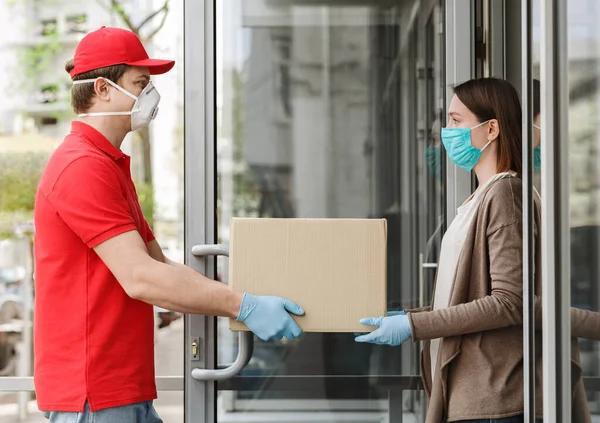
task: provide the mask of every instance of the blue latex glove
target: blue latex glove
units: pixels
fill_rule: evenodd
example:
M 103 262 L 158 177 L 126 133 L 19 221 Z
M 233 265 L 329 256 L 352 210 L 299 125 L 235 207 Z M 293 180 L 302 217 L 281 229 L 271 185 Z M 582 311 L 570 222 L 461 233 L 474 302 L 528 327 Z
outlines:
M 394 316 L 374 318 L 361 319 L 360 323 L 367 326 L 380 327 L 371 333 L 354 338 L 356 342 L 370 343 L 384 345 L 396 346 L 400 345 L 410 338 L 412 334 L 407 314 L 405 313 L 400 313 Z
M 395 310 L 391 310 L 393 311 L 388 311 L 386 315 L 388 317 L 399 315 L 406 315 L 406 310 L 401 310 L 399 311 Z
M 389 310 L 391 311 L 387 311 L 386 316 L 389 317 L 399 315 L 406 315 L 406 311 L 404 310 L 399 310 L 401 311 L 395 310 Z M 354 335 L 355 337 L 359 337 L 359 336 L 368 334 L 370 332 L 355 332 Z
M 302 330 L 292 318 L 289 313 L 297 315 L 304 315 L 304 310 L 293 302 L 279 297 L 269 296 L 254 296 L 245 292 L 237 319 L 236 320 L 242 322 L 257 336 L 264 341 L 275 339 L 280 340 L 284 337 L 290 341 L 302 335 Z

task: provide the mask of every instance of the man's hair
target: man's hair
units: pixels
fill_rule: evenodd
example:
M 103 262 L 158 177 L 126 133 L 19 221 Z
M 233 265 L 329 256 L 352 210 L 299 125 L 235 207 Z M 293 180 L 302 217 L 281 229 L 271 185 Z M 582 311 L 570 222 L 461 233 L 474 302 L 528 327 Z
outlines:
M 517 92 L 513 86 L 505 80 L 497 78 L 481 78 L 471 80 L 454 87 L 454 92 L 461 101 L 477 118 L 480 123 L 497 118 L 499 127 L 498 146 L 498 173 L 512 170 L 520 174 L 522 170 L 522 116 L 520 99 Z
M 71 99 L 71 104 L 73 109 L 76 114 L 85 113 L 89 110 L 93 103 L 93 99 L 95 96 L 94 83 L 86 83 L 84 84 L 74 84 L 72 88 Z M 88 79 L 95 79 L 100 77 L 108 79 L 117 84 L 128 69 L 127 65 L 120 64 L 93 70 L 72 77 L 72 81 Z M 71 59 L 65 64 L 65 69 L 68 74 L 74 67 L 74 61 Z

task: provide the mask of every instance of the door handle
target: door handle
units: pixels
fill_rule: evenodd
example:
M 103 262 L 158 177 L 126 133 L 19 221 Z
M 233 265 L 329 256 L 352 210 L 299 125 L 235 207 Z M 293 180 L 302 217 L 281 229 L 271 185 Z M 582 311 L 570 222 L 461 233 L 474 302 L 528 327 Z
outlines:
M 225 244 L 213 244 L 209 245 L 196 245 L 192 247 L 192 255 L 199 257 L 212 256 L 210 255 L 217 256 L 222 256 L 229 257 L 229 246 Z
M 424 307 L 425 303 L 424 280 L 424 269 L 437 269 L 438 265 L 437 263 L 425 263 L 423 260 L 423 253 L 420 253 L 419 256 L 419 307 Z
M 193 379 L 203 381 L 218 381 L 231 379 L 239 374 L 246 366 L 252 357 L 254 336 L 252 332 L 239 332 L 238 338 L 239 344 L 237 357 L 233 363 L 226 365 L 219 365 L 217 369 L 206 369 L 196 368 L 192 369 L 191 375 Z
M 209 369 L 193 368 L 191 374 L 192 378 L 196 380 L 207 381 L 217 381 L 230 379 L 238 375 L 250 361 L 253 354 L 254 344 L 254 334 L 251 332 L 239 332 L 238 337 L 238 353 L 234 362 L 227 365 L 218 365 L 218 369 Z M 197 245 L 193 246 L 191 252 L 196 257 L 204 257 L 212 255 L 229 257 L 229 247 L 225 244 L 215 244 L 211 245 Z

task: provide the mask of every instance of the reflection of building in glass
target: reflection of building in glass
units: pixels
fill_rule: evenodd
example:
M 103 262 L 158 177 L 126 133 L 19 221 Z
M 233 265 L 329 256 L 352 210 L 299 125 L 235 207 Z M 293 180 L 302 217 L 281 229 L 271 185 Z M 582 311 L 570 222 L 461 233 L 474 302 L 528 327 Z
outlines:
M 569 197 L 570 217 L 571 268 L 571 302 L 573 307 L 595 311 L 600 310 L 600 269 L 598 265 L 600 234 L 600 157 L 599 153 L 600 133 L 598 126 L 600 122 L 600 32 L 598 28 L 598 20 L 600 16 L 600 3 L 594 0 L 568 1 L 568 43 L 569 127 L 569 167 L 570 189 Z M 592 376 L 600 375 L 596 342 L 580 339 L 581 357 L 585 375 Z M 539 75 L 540 63 L 539 27 L 540 23 L 537 19 L 535 23 L 534 76 Z M 596 393 L 588 392 L 589 405 L 593 412 L 600 412 L 600 396 Z M 544 136 L 542 132 L 542 147 L 544 142 Z
M 569 2 L 569 68 L 569 132 L 570 180 L 571 190 L 569 194 L 571 230 L 571 300 L 574 307 L 596 311 L 600 310 L 600 270 L 598 264 L 600 233 L 600 158 L 599 152 L 600 132 L 598 126 L 600 122 L 600 92 L 599 88 L 600 62 L 600 32 L 598 28 L 598 18 L 600 18 L 600 6 L 597 2 L 585 1 L 577 8 L 573 2 Z M 593 341 L 580 340 L 582 363 L 586 374 L 596 376 L 600 375 L 598 352 Z M 589 392 L 590 407 L 595 411 L 600 411 L 600 394 Z
M 440 53 L 439 15 L 426 16 L 426 39 L 419 42 L 415 20 L 411 18 L 412 2 L 392 7 L 317 7 L 258 1 L 242 2 L 241 22 L 248 50 L 238 69 L 243 78 L 242 101 L 244 113 L 241 138 L 244 162 L 259 194 L 256 214 L 260 216 L 285 217 L 387 217 L 390 230 L 390 279 L 417 279 L 418 252 L 425 250 L 432 234 L 440 227 L 442 185 L 428 173 L 425 161 L 425 149 L 430 141 L 428 134 L 435 118 L 439 118 L 440 98 L 444 90 L 439 73 L 441 68 Z M 418 294 L 398 291 L 391 298 L 415 298 Z M 421 57 L 420 43 L 426 43 L 425 57 Z M 428 252 L 428 258 L 436 258 L 436 252 Z
M 351 8 L 352 14 L 344 15 L 343 9 L 323 9 L 316 7 L 272 7 L 256 2 L 246 2 L 244 6 L 243 26 L 251 29 L 251 52 L 246 64 L 245 100 L 247 104 L 244 137 L 245 158 L 260 187 L 262 198 L 260 208 L 263 215 L 310 217 L 322 216 L 341 217 L 369 215 L 369 189 L 374 174 L 368 171 L 370 158 L 366 146 L 369 140 L 370 99 L 369 95 L 369 20 L 372 12 L 367 8 Z M 291 27 L 282 27 L 275 24 L 288 21 Z
M 372 2 L 344 7 L 261 0 L 243 0 L 224 3 L 242 14 L 224 13 L 217 39 L 217 72 L 222 78 L 217 95 L 219 214 L 219 241 L 228 242 L 229 216 L 240 214 L 268 217 L 385 217 L 388 221 L 388 296 L 390 308 L 416 306 L 429 300 L 438 245 L 430 240 L 440 227 L 442 212 L 442 184 L 427 168 L 425 150 L 430 143 L 429 130 L 443 105 L 441 9 L 435 1 L 421 6 L 414 2 Z M 254 350 L 257 360 L 246 369 L 246 373 L 305 374 L 417 374 L 417 349 L 385 350 L 357 345 L 350 334 L 310 334 L 296 346 L 276 346 L 259 343 Z M 290 397 L 286 393 L 262 392 L 261 398 Z M 331 386 L 324 386 L 325 397 L 333 399 L 339 396 Z M 421 272 L 420 258 L 434 261 Z M 363 390 L 374 389 L 365 379 Z M 220 274 L 227 275 L 226 265 L 221 265 Z M 224 342 L 228 342 L 229 334 L 223 333 Z M 254 394 L 240 393 L 243 398 Z M 241 205 L 240 198 L 249 198 Z

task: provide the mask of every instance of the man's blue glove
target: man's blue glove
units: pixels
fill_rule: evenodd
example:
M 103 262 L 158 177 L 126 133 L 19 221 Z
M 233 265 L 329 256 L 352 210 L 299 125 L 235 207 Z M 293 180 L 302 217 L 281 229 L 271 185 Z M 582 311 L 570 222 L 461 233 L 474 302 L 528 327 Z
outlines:
M 384 345 L 396 346 L 400 345 L 410 338 L 412 334 L 409 322 L 408 317 L 403 311 L 398 314 L 393 316 L 387 317 L 371 318 L 361 319 L 360 323 L 367 326 L 380 327 L 371 333 L 354 338 L 356 342 L 369 343 Z
M 284 337 L 290 341 L 302 335 L 302 330 L 292 318 L 289 313 L 297 315 L 304 315 L 304 310 L 293 302 L 279 297 L 269 296 L 254 296 L 245 292 L 242 301 L 240 311 L 236 320 L 243 323 L 257 336 L 264 341 L 275 339 L 280 340 Z

